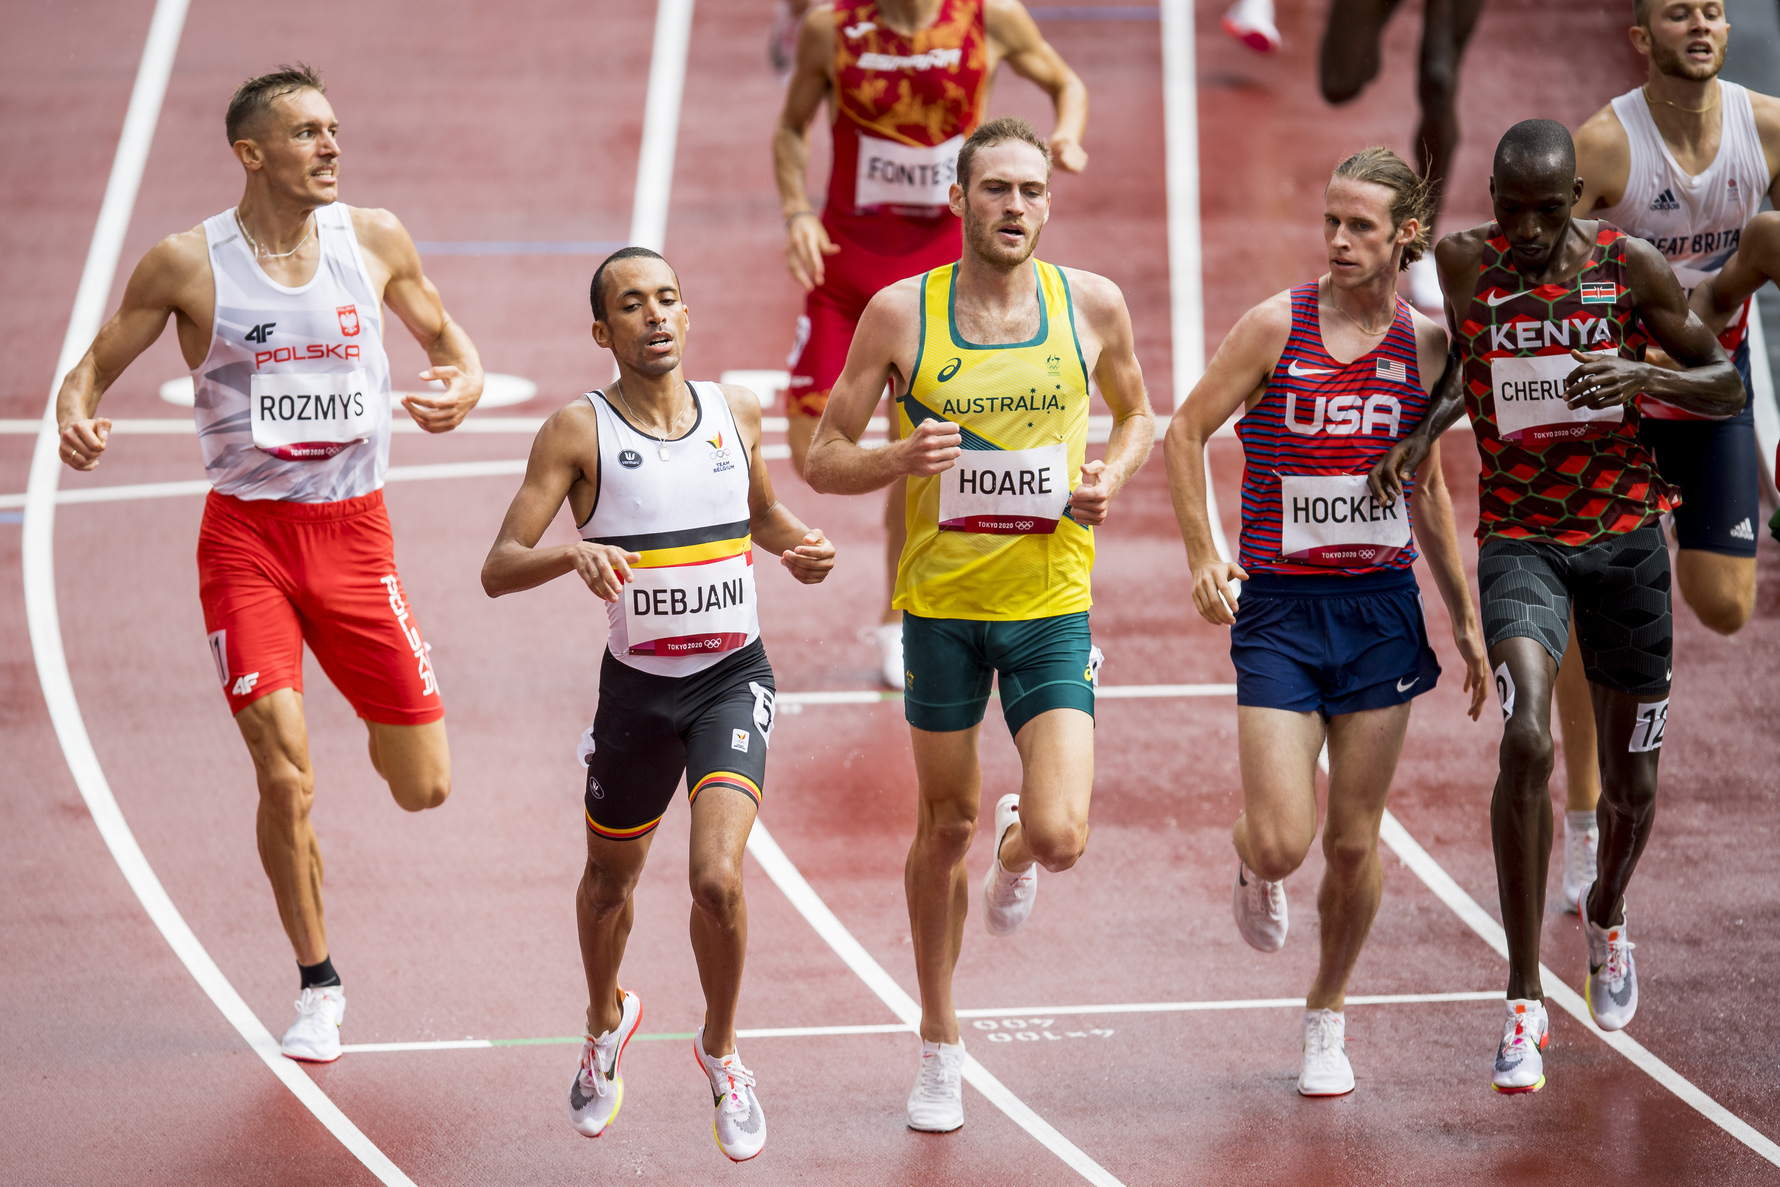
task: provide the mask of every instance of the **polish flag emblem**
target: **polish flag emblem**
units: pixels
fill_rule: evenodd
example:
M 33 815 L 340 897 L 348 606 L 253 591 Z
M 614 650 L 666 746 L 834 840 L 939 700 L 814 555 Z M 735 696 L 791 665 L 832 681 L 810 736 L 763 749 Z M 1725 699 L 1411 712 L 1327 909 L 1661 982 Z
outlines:
M 337 307 L 337 313 L 342 334 L 347 337 L 356 336 L 360 333 L 360 325 L 355 304 Z

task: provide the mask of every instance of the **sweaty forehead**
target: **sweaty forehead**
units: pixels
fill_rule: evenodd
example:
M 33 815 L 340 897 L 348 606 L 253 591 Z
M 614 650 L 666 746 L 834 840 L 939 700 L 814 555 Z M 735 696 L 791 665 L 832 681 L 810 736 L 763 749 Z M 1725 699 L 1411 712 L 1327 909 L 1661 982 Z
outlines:
M 607 302 L 615 302 L 624 293 L 656 294 L 664 289 L 678 291 L 679 285 L 677 275 L 665 261 L 643 257 L 638 257 L 619 261 L 608 267 L 604 280 L 605 295 Z

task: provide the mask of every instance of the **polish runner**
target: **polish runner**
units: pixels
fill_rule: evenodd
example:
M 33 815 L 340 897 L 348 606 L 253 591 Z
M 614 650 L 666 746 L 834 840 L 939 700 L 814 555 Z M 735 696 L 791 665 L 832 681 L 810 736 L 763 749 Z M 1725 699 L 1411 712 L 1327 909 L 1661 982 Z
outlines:
M 1736 413 L 1744 397 L 1736 372 L 1711 332 L 1689 311 L 1684 293 L 1659 250 L 1607 223 L 1571 217 L 1582 190 L 1570 134 L 1556 122 L 1532 119 L 1510 127 L 1496 149 L 1491 187 L 1496 222 L 1442 239 L 1436 254 L 1463 371 L 1461 384 L 1442 385 L 1426 418 L 1373 471 L 1380 495 L 1393 497 L 1460 411 L 1468 411 L 1482 455 L 1478 575 L 1485 636 L 1505 722 L 1490 818 L 1510 966 L 1506 1024 L 1493 1067 L 1493 1087 L 1504 1093 L 1536 1092 L 1545 1082 L 1542 1054 L 1550 1033 L 1538 966 L 1552 825 L 1548 780 L 1554 763 L 1549 706 L 1572 622 L 1593 698 L 1602 767 L 1598 876 L 1581 896 L 1589 969 L 1586 997 L 1595 1023 L 1606 1031 L 1626 1027 L 1638 1007 L 1637 982 L 1624 893 L 1654 824 L 1658 763 L 1669 707 L 1672 640 L 1669 555 L 1657 521 L 1680 501 L 1640 440 L 1639 392 L 1711 417 Z M 1648 335 L 1682 369 L 1670 370 L 1641 362 Z
M 807 475 L 817 491 L 862 495 L 907 477 L 909 536 L 898 566 L 896 592 L 908 672 L 904 700 L 917 770 L 919 807 L 905 878 L 922 1008 L 922 1065 L 908 1103 L 908 1126 L 943 1133 L 961 1127 L 963 1048 L 951 992 L 966 910 L 966 857 L 976 826 L 982 784 L 976 744 L 993 678 L 1022 763 L 1022 790 L 1001 796 L 995 808 L 995 854 L 983 888 L 987 929 L 1006 936 L 1030 915 L 1039 864 L 1055 873 L 1071 868 L 1085 849 L 1093 768 L 1094 690 L 1101 656 L 1091 642 L 1088 619 L 1095 526 L 1105 522 L 1111 501 L 1149 453 L 1153 424 L 1122 293 L 1105 278 L 1032 259 L 1050 208 L 1048 147 L 1025 121 L 1001 118 L 978 127 L 960 151 L 949 202 L 964 223 L 963 259 L 884 288 L 869 303 L 809 455 Z M 1115 419 L 1104 461 L 1086 461 L 1089 378 L 1093 376 Z M 878 450 L 859 445 L 886 383 L 894 385 L 902 439 Z
M 774 677 L 759 634 L 752 549 L 756 542 L 806 585 L 821 582 L 833 567 L 834 547 L 776 500 L 760 450 L 759 400 L 745 388 L 684 380 L 681 363 L 689 322 L 676 275 L 659 254 L 633 246 L 608 257 L 592 280 L 593 337 L 618 360 L 619 380 L 554 413 L 536 437 L 525 477 L 482 570 L 489 596 L 518 592 L 574 572 L 605 605 L 611 633 L 601 667 L 596 718 L 583 737 L 587 861 L 575 900 L 589 1000 L 580 1065 L 568 1095 L 571 1124 L 588 1137 L 601 1136 L 623 1103 L 622 1054 L 640 1019 L 640 997 L 619 987 L 618 974 L 633 916 L 632 897 L 658 825 L 684 775 L 691 809 L 692 943 L 708 1007 L 693 1048 L 713 1094 L 716 1144 L 731 1161 L 746 1161 L 761 1152 L 767 1133 L 752 1074 L 738 1058 L 733 1027 L 748 934 L 741 859 L 762 795 L 775 700 Z M 576 545 L 537 547 L 566 499 L 584 540 Z
M 1693 290 L 1722 268 L 1766 196 L 1780 197 L 1780 101 L 1719 78 L 1730 30 L 1721 0 L 1638 0 L 1629 34 L 1634 48 L 1647 59 L 1648 80 L 1598 111 L 1576 133 L 1577 165 L 1585 187 L 1574 212 L 1578 218 L 1598 217 L 1657 246 L 1686 290 Z M 1682 597 L 1704 625 L 1722 635 L 1738 632 L 1753 612 L 1756 590 L 1756 526 L 1760 519 L 1758 455 L 1752 405 L 1733 415 L 1714 419 L 1650 396 L 1640 400 L 1640 437 L 1664 477 L 1684 498 L 1672 516 L 1672 532 L 1679 546 L 1674 575 Z M 1593 877 L 1598 833 L 1596 810 L 1600 787 L 1589 691 L 1573 639 L 1556 686 L 1567 773 L 1564 890 L 1571 910 L 1576 892 Z M 1720 324 L 1719 338 L 1747 389 L 1750 374 L 1747 294 Z
M 1238 728 L 1245 810 L 1232 831 L 1240 862 L 1232 898 L 1239 932 L 1250 945 L 1266 953 L 1283 947 L 1288 923 L 1283 881 L 1302 864 L 1316 835 L 1318 754 L 1327 743 L 1330 783 L 1323 846 L 1327 863 L 1319 896 L 1320 962 L 1305 1004 L 1300 1094 L 1342 1096 L 1356 1086 L 1345 1048 L 1345 989 L 1381 900 L 1378 832 L 1415 698 L 1434 688 L 1440 670 L 1427 638 L 1413 564 L 1421 544 L 1450 617 L 1474 721 L 1482 711 L 1488 685 L 1483 644 L 1462 561 L 1438 450 L 1431 450 L 1399 503 L 1387 505 L 1367 489 L 1372 464 L 1421 420 L 1449 362 L 1447 332 L 1396 296 L 1396 277 L 1427 250 L 1428 188 L 1389 150 L 1373 147 L 1341 162 L 1324 191 L 1329 274 L 1269 299 L 1239 319 L 1168 430 L 1170 485 L 1194 576 L 1193 603 L 1206 622 L 1231 626 L 1231 650 L 1238 676 Z M 1244 458 L 1240 565 L 1219 558 L 1208 518 L 1203 451 L 1212 434 L 1239 408 Z
M 210 491 L 199 538 L 200 597 L 218 677 L 254 764 L 259 792 L 257 846 L 301 974 L 298 1016 L 280 1041 L 285 1056 L 316 1063 L 338 1059 L 345 998 L 328 949 L 320 890 L 323 866 L 309 811 L 314 789 L 304 712 L 301 657 L 305 642 L 367 727 L 371 762 L 404 810 L 437 808 L 450 794 L 450 766 L 442 703 L 427 650 L 396 570 L 383 494 L 391 428 L 391 386 L 381 307 L 387 302 L 434 363 L 421 377 L 446 383 L 443 394 L 402 398 L 409 415 L 428 433 L 455 428 L 480 398 L 484 375 L 471 339 L 449 318 L 404 226 L 390 212 L 338 203 L 339 129 L 319 75 L 302 64 L 242 83 L 229 104 L 225 130 L 247 177 L 241 204 L 154 246 L 136 266 L 117 312 L 64 381 L 57 401 L 63 460 L 77 470 L 93 470 L 107 447 L 111 421 L 94 415 L 102 394 L 173 318 L 195 389 L 195 413 Z
M 788 268 L 807 294 L 792 353 L 787 432 L 794 470 L 803 475 L 808 447 L 868 300 L 888 283 L 950 264 L 960 257 L 959 223 L 947 195 L 959 147 L 981 121 L 994 75 L 1002 61 L 1047 92 L 1055 109 L 1055 130 L 1048 143 L 1055 162 L 1068 172 L 1081 172 L 1088 159 L 1081 146 L 1087 115 L 1087 92 L 1017 0 L 839 0 L 810 8 L 802 23 L 792 77 L 773 143 L 774 166 L 782 201 Z M 888 688 L 901 689 L 905 679 L 898 611 L 891 604 L 895 569 L 906 535 L 903 482 L 890 484 L 886 505 L 886 599 L 876 636 L 881 677 Z M 834 156 L 825 205 L 818 215 L 805 192 L 808 128 L 825 99 L 830 111 Z

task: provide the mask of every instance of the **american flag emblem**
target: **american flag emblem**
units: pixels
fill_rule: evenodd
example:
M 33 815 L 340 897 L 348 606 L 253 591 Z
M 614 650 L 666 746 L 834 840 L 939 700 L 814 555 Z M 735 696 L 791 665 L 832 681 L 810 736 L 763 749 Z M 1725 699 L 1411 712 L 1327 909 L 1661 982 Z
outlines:
M 1405 362 L 1400 360 L 1384 358 L 1378 358 L 1376 366 L 1376 378 L 1402 383 L 1408 382 Z
M 1618 294 L 1618 286 L 1612 282 L 1586 282 L 1580 285 L 1580 299 L 1582 303 L 1599 303 L 1610 304 L 1615 302 Z

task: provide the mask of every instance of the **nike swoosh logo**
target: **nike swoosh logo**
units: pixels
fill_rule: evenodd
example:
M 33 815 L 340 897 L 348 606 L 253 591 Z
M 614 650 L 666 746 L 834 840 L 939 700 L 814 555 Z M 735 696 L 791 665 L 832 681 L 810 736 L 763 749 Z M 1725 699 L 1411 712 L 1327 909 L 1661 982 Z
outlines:
M 1405 692 L 1419 682 L 1419 677 L 1410 679 L 1406 682 L 1399 680 L 1396 685 L 1397 692 Z
M 1288 366 L 1288 375 L 1294 378 L 1303 378 L 1326 375 L 1335 373 L 1334 369 L 1320 369 L 1303 367 L 1294 359 Z
M 1504 302 L 1515 298 L 1524 294 L 1519 292 L 1498 296 L 1490 296 L 1485 298 L 1486 304 L 1492 307 L 1498 306 Z

